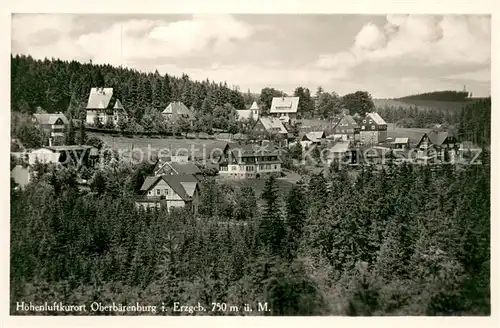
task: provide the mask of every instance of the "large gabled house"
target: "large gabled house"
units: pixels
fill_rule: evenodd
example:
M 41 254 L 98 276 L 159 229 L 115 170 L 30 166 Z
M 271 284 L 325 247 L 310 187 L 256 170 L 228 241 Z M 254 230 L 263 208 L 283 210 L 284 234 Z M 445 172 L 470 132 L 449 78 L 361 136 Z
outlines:
M 284 125 L 278 118 L 270 117 L 260 117 L 255 124 L 253 128 L 253 133 L 260 138 L 264 139 L 269 138 L 274 135 L 280 135 L 285 138 L 288 136 L 288 132 Z
M 456 146 L 456 141 L 454 135 L 446 131 L 441 132 L 432 131 L 423 134 L 417 144 L 416 148 L 424 150 L 431 148 L 441 149 L 442 148 L 452 148 Z
M 297 140 L 299 141 L 303 148 L 309 147 L 311 145 L 316 145 L 323 144 L 326 140 L 326 135 L 324 131 L 313 131 L 309 132 L 300 132 Z
M 387 138 L 387 124 L 384 120 L 378 113 L 374 112 L 369 112 L 371 113 L 366 113 L 365 117 L 361 119 L 360 128 L 360 139 L 362 143 L 369 144 L 377 144 L 381 142 L 385 142 Z
M 299 97 L 273 97 L 270 110 L 270 116 L 275 117 L 280 119 L 282 123 L 291 124 L 297 120 L 297 114 L 299 101 Z
M 264 145 L 249 144 L 243 145 L 228 143 L 225 147 L 222 154 L 219 159 L 218 163 L 219 167 L 219 176 L 232 179 L 248 179 L 264 177 L 271 174 L 280 175 L 282 162 L 277 148 L 270 144 Z
M 453 134 L 447 131 L 438 132 L 436 131 L 431 131 L 427 133 L 424 133 L 416 145 L 418 152 L 417 159 L 433 160 L 434 159 L 445 159 L 445 152 L 455 150 L 453 149 L 459 146 Z
M 86 124 L 95 124 L 96 117 L 102 124 L 113 123 L 115 126 L 118 122 L 120 115 L 127 116 L 127 114 L 120 100 L 113 96 L 113 88 L 93 87 L 90 92 L 86 108 Z
M 162 114 L 167 121 L 172 122 L 177 122 L 179 119 L 184 118 L 192 125 L 194 124 L 195 118 L 194 112 L 191 110 L 180 101 L 173 101 L 163 110 Z
M 333 119 L 331 127 L 329 130 L 330 134 L 334 136 L 335 139 L 339 139 L 345 141 L 352 141 L 360 139 L 360 127 L 353 117 L 351 115 L 343 114 Z
M 60 113 L 54 114 L 33 114 L 33 122 L 45 132 L 49 137 L 54 139 L 57 138 L 63 138 L 68 127 L 69 121 L 64 114 Z
M 152 208 L 166 207 L 169 211 L 172 207 L 176 208 L 187 207 L 195 214 L 197 214 L 200 202 L 200 181 L 193 175 L 167 175 L 151 176 L 147 177 L 140 189 L 140 195 L 136 196 L 135 202 L 137 207 Z

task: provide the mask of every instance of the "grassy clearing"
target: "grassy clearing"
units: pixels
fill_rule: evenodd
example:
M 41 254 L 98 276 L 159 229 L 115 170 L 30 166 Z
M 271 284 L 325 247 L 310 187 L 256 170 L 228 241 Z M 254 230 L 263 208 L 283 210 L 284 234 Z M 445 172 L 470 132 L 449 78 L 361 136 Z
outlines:
M 164 155 L 168 155 L 170 151 L 174 156 L 176 151 L 182 152 L 186 152 L 190 155 L 197 157 L 209 158 L 211 153 L 215 153 L 217 150 L 221 152 L 227 142 L 219 140 L 191 139 L 161 138 L 133 137 L 135 138 L 121 137 L 114 137 L 109 135 L 89 133 L 89 135 L 98 137 L 111 147 L 118 150 L 127 151 L 139 149 L 142 151 L 145 156 L 155 156 L 161 150 Z

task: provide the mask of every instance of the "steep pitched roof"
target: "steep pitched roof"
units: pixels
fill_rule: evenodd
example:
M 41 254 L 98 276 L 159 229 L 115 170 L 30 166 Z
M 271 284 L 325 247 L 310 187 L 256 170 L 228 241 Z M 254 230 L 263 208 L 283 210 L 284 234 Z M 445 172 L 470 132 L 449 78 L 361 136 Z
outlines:
M 446 139 L 449 135 L 449 133 L 445 131 L 443 132 L 436 132 L 432 131 L 428 133 L 429 140 L 430 140 L 432 144 L 437 145 L 439 146 L 443 144 Z
M 359 128 L 359 126 L 358 124 L 352 116 L 350 115 L 344 114 L 346 115 L 340 115 L 335 117 L 332 121 L 332 129 L 335 130 L 340 123 L 343 122 L 350 125 L 353 128 Z
M 326 137 L 324 131 L 312 131 L 314 132 L 309 132 L 305 134 L 305 137 L 309 140 L 313 142 L 319 142 Z
M 113 107 L 115 109 L 119 109 L 123 110 L 124 108 L 122 104 L 119 99 L 117 99 Z
M 259 106 L 258 106 L 256 101 L 254 101 L 251 106 L 250 109 L 253 110 L 258 110 L 259 108 Z
M 39 125 L 50 125 L 55 124 L 58 119 L 61 119 L 65 125 L 69 124 L 69 121 L 64 114 L 33 114 Z
M 202 174 L 201 170 L 193 163 L 190 162 L 184 163 L 173 162 L 169 161 L 165 162 L 159 161 L 156 165 L 154 171 L 157 175 L 174 173 L 175 174 Z
M 348 151 L 349 147 L 349 142 L 337 142 L 333 147 L 329 149 L 330 154 L 335 153 L 344 153 Z
M 279 129 L 279 133 L 287 133 L 287 131 L 283 124 L 278 118 L 266 117 L 260 117 L 259 119 L 263 125 L 265 129 L 269 132 L 273 131 L 273 133 L 275 129 Z
M 181 199 L 186 201 L 191 199 L 189 193 L 194 191 L 199 180 L 193 175 L 163 175 L 161 176 L 150 176 L 146 178 L 140 190 L 146 192 L 153 188 L 157 183 L 161 180 L 165 181 Z M 186 186 L 187 190 L 185 189 L 184 185 Z M 194 188 L 192 187 L 194 183 Z
M 186 192 L 186 193 L 189 197 L 193 197 L 195 190 L 196 190 L 197 182 L 182 182 L 180 183 Z
M 165 109 L 162 113 L 163 114 L 170 114 L 173 116 L 181 115 L 185 115 L 189 117 L 190 119 L 195 117 L 192 111 L 186 106 L 181 102 L 177 101 L 174 102 L 171 102 Z
M 367 116 L 371 118 L 376 124 L 381 125 L 387 124 L 379 114 L 375 112 L 372 112 L 367 114 Z
M 103 109 L 107 108 L 110 104 L 111 99 L 113 95 L 113 88 L 92 88 L 89 96 L 87 105 L 86 109 Z
M 296 113 L 298 108 L 299 98 L 300 97 L 273 97 L 271 106 L 270 111 L 270 113 Z

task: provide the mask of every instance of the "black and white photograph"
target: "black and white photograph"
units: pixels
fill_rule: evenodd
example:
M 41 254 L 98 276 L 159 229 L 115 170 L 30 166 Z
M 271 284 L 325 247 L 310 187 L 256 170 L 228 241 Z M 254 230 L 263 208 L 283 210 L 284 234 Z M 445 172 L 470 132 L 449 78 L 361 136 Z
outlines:
M 193 13 L 119 13 L 113 13 L 13 13 L 10 17 L 10 185 L 9 264 L 9 316 L 342 316 L 349 317 L 400 316 L 491 316 L 490 200 L 492 19 L 490 14 Z

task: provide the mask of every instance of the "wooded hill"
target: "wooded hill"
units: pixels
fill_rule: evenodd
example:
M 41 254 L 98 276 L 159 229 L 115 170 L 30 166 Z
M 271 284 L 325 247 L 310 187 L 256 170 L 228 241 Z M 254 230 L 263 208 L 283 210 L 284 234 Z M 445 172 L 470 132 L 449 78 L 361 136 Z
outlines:
M 429 100 L 434 101 L 455 102 L 461 102 L 465 101 L 469 98 L 472 97 L 472 93 L 465 91 L 457 91 L 447 90 L 445 91 L 435 91 L 412 95 L 411 95 L 396 99 L 401 101 L 410 100 Z
M 246 106 L 243 95 L 237 90 L 229 88 L 226 83 L 218 83 L 207 80 L 203 81 L 192 81 L 188 75 L 184 74 L 179 78 L 166 74 L 161 76 L 158 72 L 146 73 L 126 68 L 73 61 L 69 62 L 56 59 L 35 60 L 30 56 L 19 56 L 11 56 L 11 110 L 33 113 L 38 106 L 50 113 L 68 111 L 72 113 L 75 109 L 85 107 L 91 87 L 110 87 L 114 89 L 114 95 L 119 98 L 130 115 L 139 121 L 148 108 L 163 109 L 172 101 L 181 101 L 188 107 L 193 107 L 195 111 L 201 114 L 211 114 L 215 107 L 224 105 L 228 103 L 237 109 L 242 109 Z

